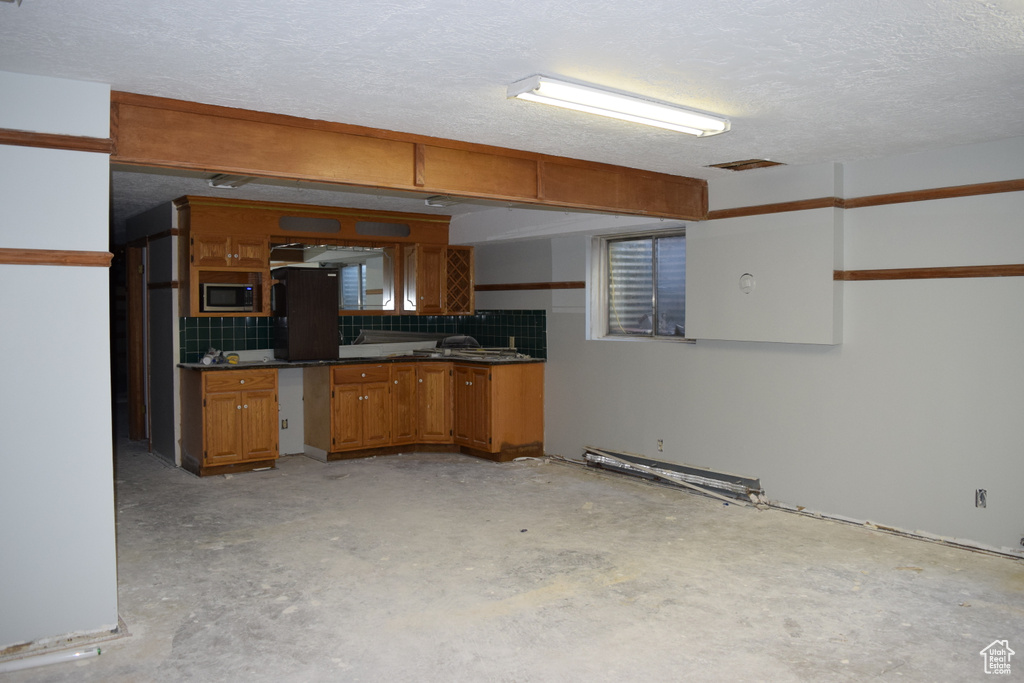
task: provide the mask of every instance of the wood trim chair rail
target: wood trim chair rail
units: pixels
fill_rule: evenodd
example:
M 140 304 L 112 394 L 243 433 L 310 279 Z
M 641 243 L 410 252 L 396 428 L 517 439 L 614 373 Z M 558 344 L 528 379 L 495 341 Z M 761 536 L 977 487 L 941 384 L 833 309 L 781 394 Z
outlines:
M 565 281 L 563 282 L 545 282 L 523 283 L 493 284 L 478 284 L 474 286 L 475 291 L 510 291 L 543 290 L 580 289 L 585 289 L 585 281 Z
M 905 280 L 916 279 L 980 278 L 985 277 L 1009 277 L 1024 276 L 1024 264 L 1006 264 L 1000 265 L 942 267 L 918 268 L 872 269 L 858 270 L 834 271 L 833 279 L 837 281 Z
M 109 267 L 113 258 L 113 254 L 109 252 L 35 249 L 22 249 L 0 248 L 0 264 L 27 265 L 75 266 L 96 267 Z
M 92 152 L 110 154 L 113 150 L 113 141 L 109 138 L 100 138 L 81 136 L 39 133 L 8 129 L 0 129 L 0 144 L 5 145 Z

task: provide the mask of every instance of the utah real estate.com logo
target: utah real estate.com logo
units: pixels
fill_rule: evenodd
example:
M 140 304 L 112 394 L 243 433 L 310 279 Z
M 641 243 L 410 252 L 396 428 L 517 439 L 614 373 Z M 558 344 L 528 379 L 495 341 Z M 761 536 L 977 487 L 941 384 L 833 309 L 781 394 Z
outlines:
M 1011 666 L 1010 659 L 1016 653 L 1008 646 L 1008 640 L 996 640 L 980 651 L 980 653 L 984 659 L 984 670 L 985 674 L 997 674 L 1009 675 L 1011 672 Z

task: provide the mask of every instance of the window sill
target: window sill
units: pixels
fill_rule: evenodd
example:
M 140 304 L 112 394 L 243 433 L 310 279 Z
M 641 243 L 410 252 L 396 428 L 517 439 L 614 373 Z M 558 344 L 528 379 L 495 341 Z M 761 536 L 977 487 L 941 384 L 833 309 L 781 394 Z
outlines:
M 696 342 L 696 339 L 683 337 L 655 336 L 630 336 L 605 335 L 592 337 L 593 341 L 611 341 L 634 342 L 654 342 L 681 343 L 692 344 Z

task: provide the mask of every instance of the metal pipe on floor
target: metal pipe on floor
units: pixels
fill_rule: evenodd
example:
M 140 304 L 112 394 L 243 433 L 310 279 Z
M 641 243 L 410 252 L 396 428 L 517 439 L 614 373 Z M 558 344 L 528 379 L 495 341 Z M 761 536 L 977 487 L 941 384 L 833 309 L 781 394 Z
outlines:
M 48 653 L 11 660 L 0 663 L 0 674 L 47 665 L 86 659 L 100 655 L 102 650 L 98 647 L 91 648 Z

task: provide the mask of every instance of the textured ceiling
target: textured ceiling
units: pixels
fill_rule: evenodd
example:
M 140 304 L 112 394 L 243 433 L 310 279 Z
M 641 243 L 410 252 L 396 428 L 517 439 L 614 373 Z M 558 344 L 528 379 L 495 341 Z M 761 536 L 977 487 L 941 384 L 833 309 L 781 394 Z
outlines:
M 739 159 L 764 158 L 795 164 L 861 159 L 1024 135 L 1024 0 L 715 0 L 365 0 L 348 4 L 329 0 L 180 0 L 172 4 L 131 0 L 23 0 L 23 4 L 0 3 L 0 70 L 108 82 L 114 89 L 462 140 L 704 178 L 731 173 L 705 166 Z M 505 98 L 506 84 L 534 73 L 562 76 L 723 114 L 733 120 L 730 133 L 701 139 Z M 135 177 L 137 200 L 150 177 Z M 120 173 L 115 178 L 115 202 L 122 201 Z

